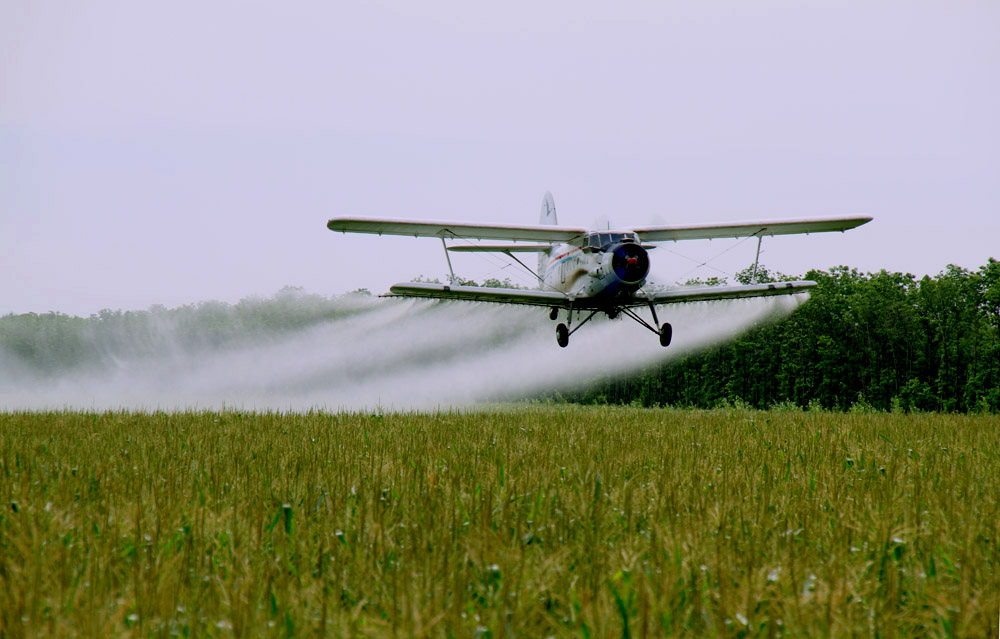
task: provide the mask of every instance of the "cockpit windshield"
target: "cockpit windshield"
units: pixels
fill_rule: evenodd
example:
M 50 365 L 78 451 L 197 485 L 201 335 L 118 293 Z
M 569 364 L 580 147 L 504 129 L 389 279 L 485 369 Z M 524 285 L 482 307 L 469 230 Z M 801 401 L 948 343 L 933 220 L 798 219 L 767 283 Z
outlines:
M 594 250 L 602 251 L 606 250 L 615 244 L 625 241 L 638 241 L 634 233 L 618 233 L 610 232 L 596 232 L 588 235 L 586 246 Z

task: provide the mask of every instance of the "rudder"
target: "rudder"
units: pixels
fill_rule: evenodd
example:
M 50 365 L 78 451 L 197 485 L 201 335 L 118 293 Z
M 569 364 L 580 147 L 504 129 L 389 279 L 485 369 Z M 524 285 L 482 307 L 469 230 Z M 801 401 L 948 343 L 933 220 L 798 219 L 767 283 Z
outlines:
M 542 204 L 539 223 L 543 225 L 557 225 L 556 209 L 552 193 L 547 191 L 544 196 Z M 544 270 L 550 257 L 550 251 L 539 252 L 538 261 L 538 274 L 543 279 L 545 275 Z
M 545 225 L 556 225 L 557 223 L 556 210 L 553 197 L 550 192 L 546 192 L 543 198 L 539 223 Z

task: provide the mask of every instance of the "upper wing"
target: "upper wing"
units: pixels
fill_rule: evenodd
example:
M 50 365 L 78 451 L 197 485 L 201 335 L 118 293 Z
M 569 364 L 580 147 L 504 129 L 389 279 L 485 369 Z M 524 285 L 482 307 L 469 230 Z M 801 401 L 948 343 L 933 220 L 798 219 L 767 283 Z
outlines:
M 503 303 L 550 307 L 554 306 L 569 307 L 572 303 L 569 297 L 562 293 L 550 291 L 447 285 L 419 282 L 409 282 L 394 285 L 390 288 L 390 292 L 386 297 L 414 297 Z
M 662 291 L 649 295 L 644 298 L 636 297 L 637 301 L 642 304 L 650 302 L 654 304 L 661 304 L 757 297 L 798 294 L 818 285 L 815 281 L 797 281 L 775 282 L 749 285 L 699 287 L 681 288 Z
M 654 241 L 687 240 L 766 235 L 801 234 L 822 232 L 843 231 L 855 228 L 872 220 L 869 216 L 856 216 L 852 217 L 827 217 L 755 221 L 738 223 L 715 224 L 698 226 L 653 226 L 633 228 L 642 241 Z
M 415 221 L 385 218 L 340 217 L 329 220 L 327 226 L 331 231 L 424 237 L 458 238 L 550 242 L 569 242 L 585 234 L 587 229 L 582 228 L 546 225 L 509 225 L 499 224 L 489 225 L 440 221 Z

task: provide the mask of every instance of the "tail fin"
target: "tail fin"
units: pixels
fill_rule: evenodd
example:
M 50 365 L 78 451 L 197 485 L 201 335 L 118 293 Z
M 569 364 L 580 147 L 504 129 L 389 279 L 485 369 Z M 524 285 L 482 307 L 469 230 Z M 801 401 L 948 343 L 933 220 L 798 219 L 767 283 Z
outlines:
M 543 225 L 557 225 L 557 219 L 556 210 L 553 197 L 550 192 L 546 192 L 543 198 L 539 223 Z M 545 278 L 545 269 L 550 258 L 551 251 L 539 252 L 538 259 L 538 269 L 537 273 L 540 278 Z
M 556 225 L 557 223 L 556 210 L 552 194 L 550 192 L 546 192 L 543 199 L 539 224 L 547 225 Z

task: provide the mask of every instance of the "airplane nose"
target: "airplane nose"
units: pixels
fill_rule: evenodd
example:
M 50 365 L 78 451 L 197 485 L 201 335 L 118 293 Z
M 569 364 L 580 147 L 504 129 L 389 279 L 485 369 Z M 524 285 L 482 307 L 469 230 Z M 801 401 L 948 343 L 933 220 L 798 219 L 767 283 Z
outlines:
M 612 267 L 615 273 L 622 283 L 629 286 L 639 286 L 644 281 L 649 269 L 649 259 L 646 250 L 638 244 L 630 242 L 623 242 L 614 246 L 611 250 L 613 254 L 612 261 Z

